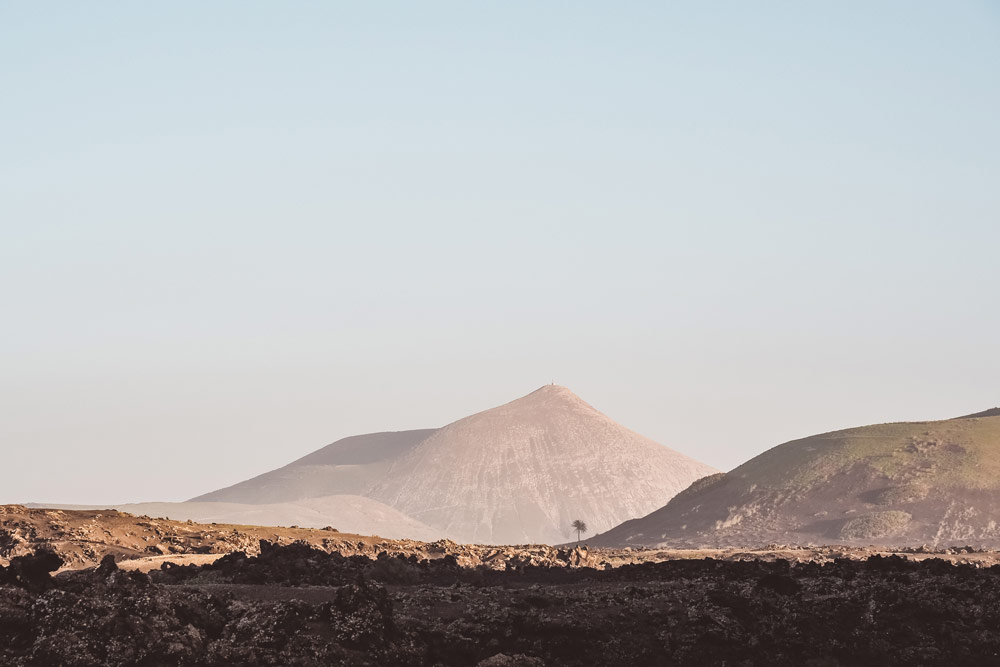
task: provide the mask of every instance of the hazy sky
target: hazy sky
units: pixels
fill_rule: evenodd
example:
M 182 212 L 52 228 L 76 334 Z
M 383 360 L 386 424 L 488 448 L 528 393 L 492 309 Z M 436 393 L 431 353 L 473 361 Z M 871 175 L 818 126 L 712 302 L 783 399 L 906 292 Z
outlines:
M 628 427 L 725 470 L 785 439 L 866 423 L 956 416 L 1000 404 L 1000 9 L 996 2 L 298 2 L 0 2 L 0 440 L 3 456 L 0 501 L 110 502 L 183 499 L 265 471 L 348 434 L 434 426 L 506 402 L 554 379 Z

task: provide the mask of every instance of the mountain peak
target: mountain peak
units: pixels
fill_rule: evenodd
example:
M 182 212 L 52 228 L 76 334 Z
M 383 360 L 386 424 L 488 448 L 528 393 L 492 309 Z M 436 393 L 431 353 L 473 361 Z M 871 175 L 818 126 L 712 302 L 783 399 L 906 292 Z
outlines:
M 543 386 L 528 394 L 524 398 L 533 397 L 563 397 L 579 401 L 583 401 L 580 397 L 567 387 L 554 384 L 543 385 Z
M 557 385 L 553 383 L 544 385 L 523 397 L 521 398 L 527 398 L 533 396 L 565 396 L 574 398 L 581 400 L 575 393 L 565 386 Z
M 613 421 L 566 387 L 553 384 L 543 386 L 528 394 L 501 405 L 460 420 L 455 424 L 461 424 L 467 420 L 491 417 L 497 420 L 508 421 L 513 420 L 523 425 L 531 424 L 539 428 L 544 428 L 546 424 L 551 425 L 553 421 L 563 421 L 569 419 L 581 419 L 592 421 L 612 422 Z
M 562 391 L 572 393 L 566 386 L 558 385 L 553 382 L 541 386 L 536 392 L 547 391 Z

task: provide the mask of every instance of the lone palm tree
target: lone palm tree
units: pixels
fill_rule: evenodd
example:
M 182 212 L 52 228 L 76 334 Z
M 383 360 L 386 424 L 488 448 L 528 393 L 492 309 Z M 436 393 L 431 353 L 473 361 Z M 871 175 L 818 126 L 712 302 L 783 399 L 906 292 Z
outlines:
M 587 531 L 587 527 L 586 523 L 581 520 L 577 519 L 572 522 L 571 526 L 573 530 L 577 532 L 578 537 L 577 541 L 579 544 L 580 540 L 581 534 Z

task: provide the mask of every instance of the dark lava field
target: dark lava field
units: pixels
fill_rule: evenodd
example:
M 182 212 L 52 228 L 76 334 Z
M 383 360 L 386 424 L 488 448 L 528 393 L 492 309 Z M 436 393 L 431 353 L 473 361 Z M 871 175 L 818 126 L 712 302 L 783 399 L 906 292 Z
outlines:
M 257 557 L 233 552 L 208 565 L 166 565 L 149 573 L 120 571 L 110 555 L 96 569 L 56 572 L 62 558 L 47 551 L 14 558 L 0 572 L 0 664 L 52 666 L 263 665 L 445 665 L 449 666 L 582 665 L 965 665 L 1000 664 L 1000 566 L 980 567 L 932 558 L 917 562 L 898 556 L 825 562 L 678 560 L 632 564 L 606 570 L 526 565 L 499 570 L 462 567 L 452 555 L 434 561 L 410 556 L 345 556 L 302 544 L 279 546 L 263 543 Z

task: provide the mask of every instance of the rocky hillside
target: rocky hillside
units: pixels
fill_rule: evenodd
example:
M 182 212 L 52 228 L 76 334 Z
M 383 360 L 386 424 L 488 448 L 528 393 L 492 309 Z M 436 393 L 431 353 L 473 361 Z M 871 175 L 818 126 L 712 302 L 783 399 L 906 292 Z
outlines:
M 179 521 L 144 515 L 133 515 L 115 510 L 76 510 L 26 507 L 21 505 L 0 505 L 0 564 L 6 564 L 15 558 L 43 551 L 55 552 L 69 569 L 94 566 L 107 556 L 113 556 L 116 560 L 169 559 L 216 555 L 239 551 L 255 554 L 261 540 L 282 544 L 304 542 L 328 549 L 354 549 L 358 543 L 375 544 L 380 538 L 344 534 L 332 529 L 316 530 L 294 527 L 270 527 L 220 524 L 200 524 L 189 521 Z
M 824 434 L 785 443 L 756 457 L 732 471 L 699 480 L 654 513 L 625 523 L 590 540 L 591 544 L 692 546 L 755 545 L 776 542 L 803 544 L 880 544 L 945 546 L 957 543 L 1000 547 L 1000 411 L 994 410 L 945 421 L 875 425 Z
M 465 542 L 492 543 L 560 543 L 571 539 L 570 522 L 581 519 L 598 532 L 657 508 L 696 479 L 715 472 L 711 468 L 625 428 L 602 414 L 564 387 L 549 385 L 510 403 L 463 419 L 439 429 L 363 435 L 341 440 L 284 467 L 233 486 L 195 498 L 198 502 L 263 503 L 300 503 L 333 494 L 363 496 L 395 510 L 417 524 L 429 526 L 438 536 Z M 361 532 L 386 532 L 377 525 L 351 527 Z M 413 530 L 406 537 L 426 537 L 426 533 Z M 200 513 L 201 520 L 213 520 L 211 514 Z

